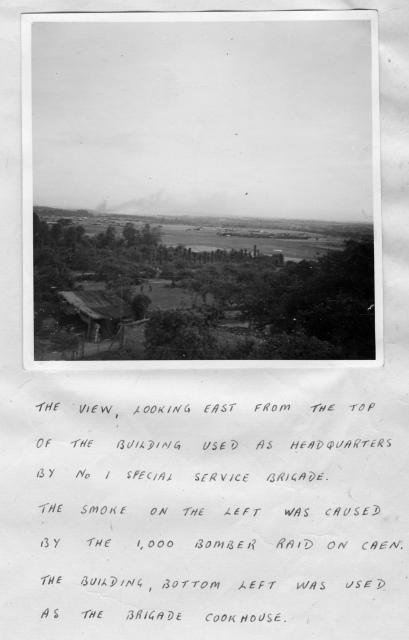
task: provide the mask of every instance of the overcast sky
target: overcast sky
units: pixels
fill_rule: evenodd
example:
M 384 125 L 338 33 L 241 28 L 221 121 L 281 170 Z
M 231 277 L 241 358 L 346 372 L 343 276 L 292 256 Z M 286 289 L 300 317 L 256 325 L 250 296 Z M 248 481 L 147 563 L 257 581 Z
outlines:
M 193 214 L 285 217 L 361 221 L 372 221 L 372 171 L 370 22 L 364 21 L 295 21 L 259 23 L 33 23 L 33 147 L 35 204 L 72 208 L 95 208 L 106 199 L 109 208 L 128 213 Z

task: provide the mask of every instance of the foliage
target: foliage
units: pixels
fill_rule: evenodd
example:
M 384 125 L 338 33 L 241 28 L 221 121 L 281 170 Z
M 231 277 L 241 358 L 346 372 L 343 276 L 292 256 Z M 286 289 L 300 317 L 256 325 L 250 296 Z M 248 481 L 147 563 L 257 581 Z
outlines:
M 64 352 L 75 351 L 79 346 L 79 341 L 78 336 L 65 330 L 62 330 L 52 335 L 52 344 L 55 349 Z
M 333 346 L 337 355 L 326 354 L 315 357 L 321 359 L 332 357 L 350 359 L 372 359 L 375 353 L 374 278 L 373 243 L 348 241 L 343 251 L 334 251 L 313 262 L 303 261 L 297 264 L 286 264 L 283 269 L 256 274 L 248 272 L 238 303 L 243 315 L 256 327 L 262 329 L 267 326 L 271 335 L 285 334 L 296 340 L 296 335 L 305 335 L 304 340 L 315 338 Z M 285 342 L 281 342 L 280 353 L 285 349 Z
M 286 333 L 274 334 L 253 349 L 250 354 L 250 357 L 255 359 L 278 360 L 316 360 L 337 359 L 341 356 L 339 350 L 329 342 L 321 340 L 313 336 L 307 336 L 303 331 L 297 331 L 290 334 Z
M 158 311 L 152 312 L 146 327 L 145 333 L 146 353 L 146 358 L 159 360 L 178 359 L 192 360 L 197 359 L 211 359 L 215 357 L 216 343 L 214 336 L 212 335 L 210 323 L 205 316 L 197 312 L 177 310 L 173 311 Z
M 147 309 L 151 303 L 151 301 L 149 297 L 143 294 L 138 294 L 134 296 L 131 302 L 131 305 L 135 320 L 139 320 L 145 317 Z

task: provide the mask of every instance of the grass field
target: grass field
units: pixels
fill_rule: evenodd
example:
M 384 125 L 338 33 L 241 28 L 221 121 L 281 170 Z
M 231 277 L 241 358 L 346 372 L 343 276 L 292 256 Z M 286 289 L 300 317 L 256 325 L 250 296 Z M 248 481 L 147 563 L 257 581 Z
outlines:
M 161 279 L 148 279 L 143 282 L 143 284 L 134 288 L 134 293 L 147 295 L 151 301 L 150 309 L 158 309 L 163 310 L 181 308 L 189 308 L 193 306 L 193 297 L 187 290 L 177 287 L 171 287 L 171 280 Z

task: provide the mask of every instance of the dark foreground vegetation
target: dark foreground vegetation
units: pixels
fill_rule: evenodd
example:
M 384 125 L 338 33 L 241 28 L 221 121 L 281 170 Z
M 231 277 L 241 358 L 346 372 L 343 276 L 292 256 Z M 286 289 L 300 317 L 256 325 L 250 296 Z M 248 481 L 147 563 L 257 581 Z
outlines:
M 36 339 L 48 340 L 54 350 L 62 352 L 75 351 L 81 332 L 81 321 L 78 317 L 73 331 L 73 316 L 67 316 L 62 306 L 59 292 L 74 289 L 86 273 L 91 280 L 103 282 L 107 292 L 124 302 L 129 316 L 119 319 L 115 329 L 124 321 L 145 320 L 142 352 L 126 341 L 91 359 L 297 359 L 371 359 L 375 358 L 374 257 L 372 241 L 346 241 L 342 251 L 333 251 L 313 261 L 289 262 L 280 265 L 269 256 L 260 255 L 255 252 L 233 250 L 195 253 L 184 247 L 169 248 L 161 245 L 160 230 L 147 224 L 136 227 L 128 222 L 118 235 L 112 226 L 94 236 L 87 235 L 82 227 L 69 219 L 59 219 L 50 225 L 34 214 L 34 327 Z M 186 292 L 189 303 L 177 308 L 158 308 L 151 304 L 147 283 L 156 278 L 168 279 L 170 288 Z

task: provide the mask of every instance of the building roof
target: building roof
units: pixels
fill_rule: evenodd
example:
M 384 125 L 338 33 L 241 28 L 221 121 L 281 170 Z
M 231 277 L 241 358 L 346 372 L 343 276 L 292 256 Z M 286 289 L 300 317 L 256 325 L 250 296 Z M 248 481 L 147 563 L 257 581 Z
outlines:
M 59 294 L 66 302 L 78 311 L 95 320 L 112 319 L 119 319 L 133 317 L 130 308 L 120 297 L 113 294 L 109 294 L 104 291 L 80 291 L 60 291 Z
M 91 291 L 102 291 L 106 290 L 106 283 L 103 281 L 85 280 L 82 280 L 75 282 L 74 287 L 76 290 Z

